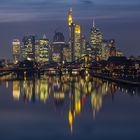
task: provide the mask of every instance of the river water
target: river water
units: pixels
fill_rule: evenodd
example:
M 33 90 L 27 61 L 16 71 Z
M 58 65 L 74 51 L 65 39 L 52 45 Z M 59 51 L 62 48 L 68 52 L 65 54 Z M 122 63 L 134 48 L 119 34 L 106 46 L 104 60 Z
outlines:
M 120 85 L 110 82 L 90 77 L 71 77 L 67 76 L 61 77 L 52 77 L 44 76 L 39 79 L 36 78 L 28 80 L 17 80 L 19 79 L 1 80 L 0 83 L 0 140 L 39 140 L 50 139 L 54 140 L 58 139 L 77 140 L 85 140 L 85 139 L 89 140 L 93 139 L 97 140 L 112 139 L 110 140 L 117 139 L 140 139 L 140 90 L 138 87 L 134 87 L 130 85 Z

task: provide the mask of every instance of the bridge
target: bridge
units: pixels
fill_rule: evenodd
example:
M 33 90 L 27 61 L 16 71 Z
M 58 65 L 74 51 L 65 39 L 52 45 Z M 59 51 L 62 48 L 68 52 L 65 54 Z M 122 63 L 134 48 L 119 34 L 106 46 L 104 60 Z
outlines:
M 19 77 L 31 76 L 35 76 L 35 75 L 39 76 L 43 74 L 52 75 L 86 75 L 92 73 L 92 71 L 96 71 L 101 69 L 101 67 L 96 65 L 95 67 L 93 64 L 93 62 L 95 62 L 94 58 L 88 55 L 86 55 L 72 62 L 60 63 L 50 64 L 41 66 L 39 65 L 35 62 L 31 62 L 26 60 L 22 62 L 18 63 L 20 64 L 14 66 L 14 65 L 10 67 L 0 68 L 0 71 L 1 75 L 12 73 L 16 74 Z

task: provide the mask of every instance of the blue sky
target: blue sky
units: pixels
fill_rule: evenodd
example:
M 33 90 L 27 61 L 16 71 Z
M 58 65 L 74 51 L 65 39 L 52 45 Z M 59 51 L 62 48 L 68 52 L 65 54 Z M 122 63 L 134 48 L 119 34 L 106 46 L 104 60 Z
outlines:
M 140 49 L 139 49 L 140 23 L 140 0 L 0 0 L 0 45 L 2 49 L 0 52 L 0 57 L 7 57 L 7 58 L 11 57 L 11 45 L 12 39 L 17 38 L 21 38 L 26 34 L 31 34 L 33 33 L 41 35 L 45 33 L 51 41 L 54 33 L 54 30 L 58 29 L 63 32 L 67 37 L 67 30 L 66 32 L 67 24 L 67 12 L 70 6 L 73 8 L 73 14 L 75 21 L 81 24 L 83 31 L 86 35 L 88 39 L 93 17 L 96 21 L 96 23 L 99 27 L 104 33 L 104 38 L 114 38 L 117 42 L 117 46 L 121 49 L 126 52 L 127 55 L 139 55 Z

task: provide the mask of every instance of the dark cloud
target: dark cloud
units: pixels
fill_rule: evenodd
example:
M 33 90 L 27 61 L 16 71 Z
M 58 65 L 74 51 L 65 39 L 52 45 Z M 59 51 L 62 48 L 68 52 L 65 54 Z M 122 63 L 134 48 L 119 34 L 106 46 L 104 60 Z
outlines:
M 93 0 L 81 0 L 82 3 L 87 4 L 95 4 Z

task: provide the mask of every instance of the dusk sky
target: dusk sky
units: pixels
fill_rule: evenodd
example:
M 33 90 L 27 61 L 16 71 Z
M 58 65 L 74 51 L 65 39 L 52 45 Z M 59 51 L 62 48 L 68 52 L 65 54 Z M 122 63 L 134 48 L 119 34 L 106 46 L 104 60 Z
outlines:
M 34 34 L 41 35 L 46 34 L 51 42 L 55 30 L 65 33 L 66 39 L 68 38 L 67 29 L 67 14 L 69 7 L 73 7 L 73 14 L 75 22 L 81 24 L 83 32 L 85 33 L 87 39 L 89 40 L 89 35 L 92 24 L 92 19 L 94 18 L 96 22 L 97 27 L 103 32 L 105 40 L 106 39 L 114 38 L 116 40 L 116 44 L 117 48 L 121 49 L 127 56 L 132 55 L 136 55 L 136 56 L 140 55 L 140 0 L 80 0 L 0 0 L 0 45 L 1 49 L 0 54 L 0 58 L 11 58 L 12 54 L 12 46 L 11 44 L 13 39 L 18 38 L 21 40 L 24 35 L 30 34 Z

